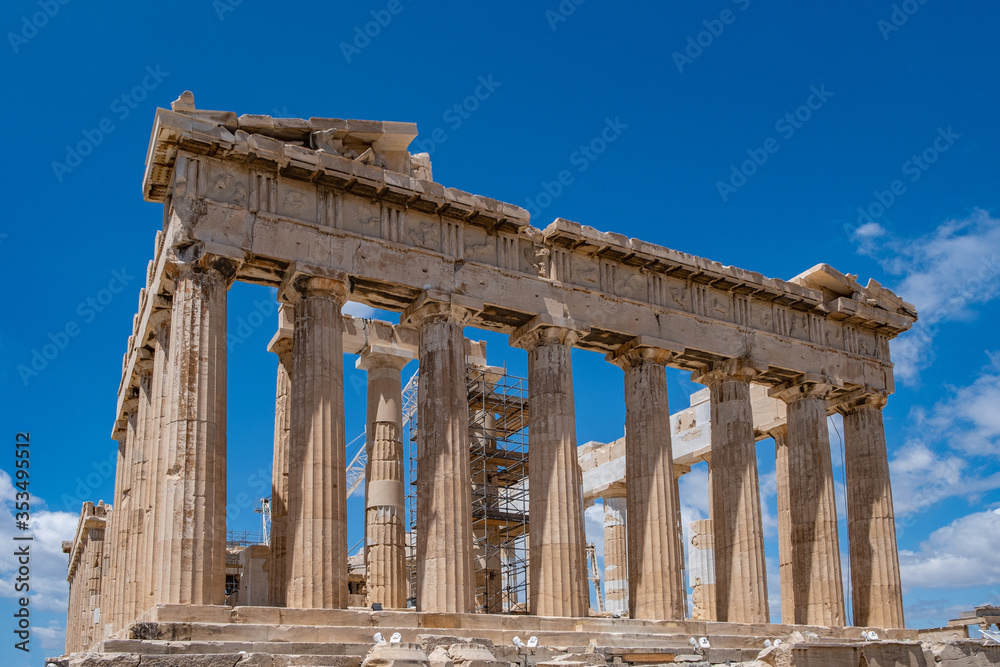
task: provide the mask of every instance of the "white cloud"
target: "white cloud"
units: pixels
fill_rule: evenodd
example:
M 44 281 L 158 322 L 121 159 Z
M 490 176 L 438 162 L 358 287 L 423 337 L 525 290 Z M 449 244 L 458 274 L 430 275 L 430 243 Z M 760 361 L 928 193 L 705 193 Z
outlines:
M 950 388 L 950 395 L 935 405 L 931 411 L 916 410 L 913 415 L 919 429 L 927 429 L 938 438 L 945 440 L 952 448 L 970 454 L 984 456 L 1000 454 L 1000 353 L 993 353 L 989 355 L 990 363 L 985 366 L 972 384 L 964 387 Z
M 348 301 L 344 305 L 342 309 L 343 314 L 365 319 L 373 319 L 376 313 L 376 309 L 367 305 L 352 301 Z
M 51 621 L 48 626 L 36 626 L 32 628 L 32 632 L 40 639 L 41 648 L 47 651 L 61 653 L 65 647 L 65 627 L 59 625 Z
M 776 512 L 777 510 L 777 471 L 773 471 L 759 476 L 759 480 L 761 515 L 762 525 L 765 537 L 772 538 L 777 535 L 778 524 Z
M 604 534 L 603 530 L 604 514 L 603 503 L 595 503 L 586 508 L 585 513 L 585 522 L 586 538 L 588 542 L 595 544 L 595 553 L 598 559 L 603 561 L 604 553 Z M 601 572 L 602 578 L 603 581 L 603 572 Z
M 920 511 L 935 504 L 948 497 L 961 497 L 973 502 L 983 493 L 990 490 L 1000 488 L 1000 472 L 982 476 L 970 466 L 969 461 L 949 453 L 936 453 L 920 440 L 910 440 L 896 451 L 889 464 L 890 468 L 894 508 L 897 516 L 903 516 Z
M 1000 559 L 996 558 L 1000 550 L 1000 508 L 966 515 L 933 532 L 927 540 L 920 544 L 920 551 L 900 550 L 901 577 L 904 587 L 937 588 L 959 588 L 963 587 L 1000 585 Z
M 35 537 L 30 543 L 30 597 L 33 610 L 66 613 L 68 588 L 66 579 L 68 557 L 62 551 L 61 541 L 73 539 L 78 521 L 78 515 L 67 512 L 52 512 L 44 509 L 44 500 L 31 496 L 31 528 L 28 532 L 15 530 L 14 503 L 14 489 L 8 472 L 0 470 L 0 498 L 3 508 L 0 514 L 0 542 L 10 545 L 16 532 L 21 536 L 26 534 Z M 18 564 L 13 554 L 13 549 L 5 549 L 0 556 L 0 597 L 15 599 L 25 594 L 15 590 Z
M 838 521 L 847 519 L 846 492 L 846 488 L 843 482 L 836 480 L 834 481 L 835 501 Z
M 778 559 L 772 556 L 771 557 L 765 556 L 765 566 L 769 614 L 771 622 L 781 622 L 781 602 L 780 567 Z
M 1000 296 L 1000 240 L 1000 219 L 992 218 L 985 210 L 977 209 L 966 219 L 946 221 L 930 234 L 916 238 L 900 238 L 876 224 L 862 226 L 854 233 L 860 252 L 876 258 L 887 272 L 901 278 L 895 289 L 902 297 L 917 307 L 920 318 L 911 331 L 892 342 L 892 351 L 896 366 L 896 375 L 905 381 L 915 381 L 919 370 L 933 362 L 931 344 L 937 325 L 950 321 L 970 321 L 977 315 L 974 306 L 988 302 Z
M 681 505 L 682 520 L 685 526 L 692 521 L 708 518 L 709 513 L 710 491 L 708 483 L 708 467 L 704 464 L 700 464 L 692 468 L 691 472 L 681 476 L 678 481 L 679 494 Z

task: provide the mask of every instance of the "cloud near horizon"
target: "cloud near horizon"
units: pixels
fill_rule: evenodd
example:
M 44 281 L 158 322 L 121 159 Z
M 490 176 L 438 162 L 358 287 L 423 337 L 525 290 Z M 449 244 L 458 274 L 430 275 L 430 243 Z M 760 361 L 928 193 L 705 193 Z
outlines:
M 917 307 L 919 319 L 910 332 L 891 343 L 896 376 L 907 383 L 917 383 L 920 371 L 934 362 L 932 343 L 938 327 L 946 322 L 970 322 L 977 316 L 976 306 L 990 302 L 1000 295 L 1000 220 L 981 209 L 975 209 L 967 218 L 945 221 L 929 234 L 914 238 L 900 237 L 875 222 L 863 225 L 855 231 L 853 239 L 858 245 L 858 252 L 876 259 L 889 274 L 899 278 L 893 290 Z

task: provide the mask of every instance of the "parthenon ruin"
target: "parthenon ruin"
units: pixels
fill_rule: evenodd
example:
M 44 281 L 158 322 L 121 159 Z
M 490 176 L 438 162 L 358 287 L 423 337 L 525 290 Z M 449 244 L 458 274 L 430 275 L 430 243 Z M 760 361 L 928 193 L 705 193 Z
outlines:
M 68 653 L 259 653 L 273 664 L 360 664 L 375 630 L 407 636 L 395 649 L 436 660 L 416 633 L 472 638 L 502 662 L 521 659 L 505 651 L 516 633 L 536 635 L 543 654 L 601 652 L 608 661 L 669 662 L 686 650 L 709 662 L 753 660 L 768 639 L 805 631 L 853 664 L 877 664 L 878 651 L 923 656 L 916 632 L 905 628 L 882 408 L 894 387 L 888 342 L 912 326 L 917 312 L 891 291 L 821 264 L 785 281 L 559 218 L 544 228 L 533 227 L 524 208 L 434 183 L 429 157 L 406 150 L 418 133 L 415 124 L 318 118 L 293 119 L 200 110 L 189 92 L 155 116 L 142 185 L 146 200 L 163 204 L 163 218 L 123 361 L 113 436 L 119 446 L 113 505 L 86 505 L 71 552 Z M 277 357 L 271 529 L 263 604 L 226 605 L 227 291 L 235 280 L 273 287 L 282 306 L 271 350 Z M 486 365 L 484 346 L 465 338 L 466 327 L 496 331 L 527 352 L 527 486 L 527 598 L 523 616 L 476 613 L 476 579 L 473 488 L 487 483 L 470 470 L 470 367 Z M 619 567 L 613 598 L 624 618 L 590 617 L 584 518 L 584 477 L 577 454 L 571 349 L 598 351 L 624 371 L 622 473 L 603 495 L 610 530 L 608 557 Z M 343 353 L 355 354 L 367 375 L 366 596 L 361 607 L 349 595 Z M 709 464 L 712 544 L 711 587 L 697 592 L 695 619 L 689 616 L 676 477 L 696 460 Z M 781 552 L 782 624 L 770 624 L 755 442 L 764 436 L 776 441 Z M 827 416 L 843 414 L 853 626 L 846 615 Z M 412 359 L 419 365 L 414 531 L 406 525 L 401 369 Z M 687 370 L 707 393 L 672 426 L 666 379 L 667 367 Z M 341 313 L 348 300 L 400 313 L 399 324 L 363 321 Z M 697 452 L 677 435 L 694 427 L 696 409 L 711 422 Z M 330 662 L 293 662 L 296 652 L 338 657 Z M 504 416 L 487 407 L 480 416 L 493 430 Z M 764 423 L 752 395 L 776 412 Z M 871 630 L 883 644 L 857 638 Z M 406 566 L 412 536 L 414 568 Z

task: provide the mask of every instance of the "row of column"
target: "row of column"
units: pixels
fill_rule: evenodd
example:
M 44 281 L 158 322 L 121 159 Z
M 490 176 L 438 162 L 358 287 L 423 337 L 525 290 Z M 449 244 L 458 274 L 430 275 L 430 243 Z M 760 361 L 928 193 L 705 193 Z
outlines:
M 782 619 L 787 623 L 844 627 L 846 620 L 831 454 L 827 425 L 827 404 L 832 387 L 821 378 L 801 377 L 773 389 L 771 395 L 787 403 L 787 424 L 769 433 L 775 439 L 776 455 Z M 712 431 L 710 471 L 712 545 L 714 549 L 715 620 L 764 624 L 769 621 L 758 481 L 749 385 L 759 370 L 732 360 L 712 368 L 696 380 L 710 386 Z M 884 397 L 858 394 L 836 405 L 844 417 L 847 492 L 854 626 L 903 627 L 902 600 L 882 412 Z
M 758 371 L 749 365 L 728 361 L 695 378 L 711 388 L 712 453 L 709 457 L 710 515 L 714 518 L 692 523 L 691 580 L 694 590 L 696 619 L 764 623 L 769 620 L 758 480 L 749 384 Z M 769 432 L 775 441 L 776 455 L 782 620 L 790 624 L 845 626 L 846 620 L 832 466 L 826 420 L 828 402 L 833 386 L 816 377 L 803 376 L 771 390 L 771 395 L 787 404 L 787 422 Z M 848 457 L 847 483 L 855 624 L 882 627 L 903 627 L 898 565 L 881 410 L 885 398 L 859 393 L 835 406 L 844 414 Z M 657 467 L 649 457 L 655 448 L 626 451 L 626 487 L 639 497 L 604 496 L 605 579 L 607 611 L 629 611 L 637 618 L 680 618 L 678 608 L 672 608 L 673 616 L 650 616 L 664 605 L 642 610 L 649 597 L 645 583 L 629 573 L 645 574 L 639 561 L 649 562 L 650 553 L 636 553 L 634 543 L 626 540 L 632 511 L 645 498 L 656 508 L 666 505 L 644 481 Z M 656 368 L 670 360 L 669 352 L 629 345 L 610 357 L 626 370 L 627 443 L 656 441 L 656 434 L 641 431 L 655 420 L 656 406 L 666 402 L 664 382 Z M 639 526 L 653 530 L 654 539 L 668 536 L 662 524 L 640 518 Z M 681 590 L 673 568 L 656 574 L 657 580 L 670 580 L 674 590 Z M 634 422 L 632 414 L 649 413 L 645 422 Z M 634 604 L 628 604 L 637 590 L 645 596 Z M 676 569 L 681 561 L 667 558 L 663 562 Z
M 217 604 L 224 602 L 226 462 L 226 292 L 235 270 L 224 261 L 207 259 L 177 268 L 170 320 L 155 328 L 152 364 L 140 370 L 140 389 L 121 445 L 112 567 L 114 625 L 117 630 L 152 603 Z M 346 501 L 341 310 L 349 289 L 344 274 L 292 276 L 281 288 L 294 313 L 292 343 L 280 350 L 273 500 L 272 601 L 291 608 L 344 608 L 347 603 Z M 454 297 L 437 300 L 420 299 L 403 313 L 403 320 L 417 329 L 420 365 L 416 562 L 419 609 L 442 612 L 473 610 L 472 520 L 464 326 L 475 312 Z M 511 335 L 511 343 L 528 350 L 531 423 L 529 446 L 530 609 L 541 616 L 584 616 L 589 611 L 580 471 L 577 464 L 571 354 L 578 332 L 572 324 L 538 318 Z M 630 614 L 636 618 L 678 619 L 684 616 L 683 558 L 671 447 L 665 368 L 675 353 L 666 346 L 637 342 L 610 356 L 625 371 L 627 496 L 626 540 Z M 766 582 L 749 385 L 755 371 L 734 362 L 711 369 L 700 378 L 712 390 L 712 494 L 718 619 L 740 622 L 767 622 Z M 825 449 L 825 399 L 821 390 L 798 391 L 789 399 L 787 474 L 793 576 L 796 582 L 795 619 L 843 625 L 843 593 L 838 603 L 839 567 L 828 445 Z M 867 400 L 844 408 L 848 445 L 848 491 L 857 624 L 900 627 L 898 572 L 880 407 Z M 387 608 L 405 604 L 404 542 L 398 362 L 373 353 L 363 362 L 370 373 L 367 528 L 373 593 Z
M 119 443 L 114 502 L 108 527 L 109 566 L 100 605 L 105 636 L 120 632 L 154 604 L 220 604 L 224 602 L 225 564 L 226 450 L 225 420 L 226 416 L 226 294 L 235 272 L 230 264 L 207 257 L 201 261 L 175 266 L 173 297 L 152 314 L 150 339 L 142 342 L 136 368 L 138 387 L 124 403 L 124 424 L 115 430 Z
M 471 518 L 465 496 L 470 495 L 463 326 L 472 313 L 451 302 L 432 302 L 409 309 L 403 317 L 420 331 L 421 382 L 418 399 L 421 420 L 418 467 L 422 472 L 418 489 L 417 586 L 421 609 L 458 612 L 472 609 Z M 529 452 L 531 580 L 530 607 L 538 615 L 583 616 L 589 608 L 587 586 L 570 355 L 577 333 L 573 328 L 536 321 L 511 336 L 512 344 L 528 350 L 530 403 L 533 407 Z M 630 616 L 637 618 L 683 619 L 685 607 L 679 504 L 673 471 L 665 368 L 676 352 L 640 341 L 609 356 L 625 370 L 627 495 L 623 502 L 611 502 L 607 522 L 619 525 L 625 539 L 611 545 L 607 557 L 621 561 L 620 585 L 627 581 Z M 785 618 L 796 623 L 839 626 L 845 623 L 831 463 L 825 418 L 829 385 L 800 381 L 774 393 L 789 404 L 788 435 L 777 434 L 782 515 L 789 518 L 782 549 L 783 575 L 787 576 Z M 712 391 L 713 448 L 712 479 L 715 615 L 720 621 L 769 622 L 759 491 L 749 385 L 757 371 L 747 365 L 721 364 L 699 378 Z M 368 353 L 358 363 L 369 370 L 369 489 L 366 504 L 370 601 L 392 608 L 405 603 L 402 459 L 399 371 L 408 359 L 398 353 Z M 900 628 L 902 620 L 887 470 L 884 464 L 863 469 L 880 477 L 877 490 L 855 475 L 852 485 L 852 559 L 855 565 L 855 615 L 857 624 Z M 872 420 L 867 400 L 843 407 L 848 420 Z M 866 423 L 864 437 L 885 447 L 881 424 Z
M 65 648 L 67 654 L 86 650 L 104 637 L 101 625 L 100 609 L 106 564 L 108 554 L 104 548 L 106 523 L 112 511 L 102 503 L 96 506 L 90 502 L 84 502 L 76 542 L 63 542 L 63 551 L 71 554 L 68 574 L 69 590 Z

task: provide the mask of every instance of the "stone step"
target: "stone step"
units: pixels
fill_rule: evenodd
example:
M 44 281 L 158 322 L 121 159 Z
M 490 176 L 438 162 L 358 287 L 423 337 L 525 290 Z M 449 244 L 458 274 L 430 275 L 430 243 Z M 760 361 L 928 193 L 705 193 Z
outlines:
M 358 667 L 360 660 L 352 656 L 337 656 L 249 653 L 160 654 L 132 653 L 100 653 L 92 652 L 64 657 L 47 659 L 46 667 L 306 667 Z
M 665 648 L 690 650 L 689 638 L 693 635 L 674 633 L 649 634 L 631 631 L 609 632 L 584 632 L 573 630 L 540 630 L 532 628 L 511 629 L 495 628 L 440 628 L 388 626 L 350 626 L 276 625 L 253 623 L 211 623 L 149 622 L 132 625 L 127 638 L 135 640 L 155 640 L 165 642 L 240 642 L 246 644 L 265 643 L 302 643 L 336 645 L 354 644 L 371 647 L 374 633 L 380 632 L 387 638 L 398 631 L 405 641 L 418 641 L 419 635 L 446 635 L 463 638 L 486 639 L 498 646 L 512 646 L 514 635 L 525 641 L 531 636 L 537 637 L 541 647 L 557 647 L 563 650 L 584 651 L 590 643 L 610 649 L 645 648 Z M 711 637 L 712 646 L 723 648 L 743 648 L 760 650 L 769 636 L 729 636 L 716 634 Z
M 128 639 L 109 639 L 101 642 L 93 648 L 95 652 L 110 653 L 133 653 L 149 655 L 174 654 L 257 653 L 303 655 L 329 656 L 357 658 L 357 664 L 371 647 L 371 642 L 363 644 L 319 642 L 282 642 L 221 640 L 217 641 L 171 641 Z

